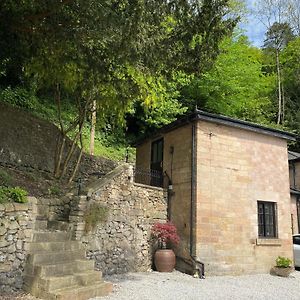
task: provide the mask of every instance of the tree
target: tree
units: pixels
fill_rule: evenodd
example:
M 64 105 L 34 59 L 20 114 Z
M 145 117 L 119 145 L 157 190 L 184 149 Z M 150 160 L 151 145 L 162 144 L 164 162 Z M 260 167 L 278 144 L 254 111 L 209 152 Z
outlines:
M 286 46 L 294 37 L 291 29 L 288 23 L 279 23 L 275 22 L 268 30 L 266 34 L 266 39 L 264 45 L 265 51 L 270 53 L 274 52 L 275 54 L 276 69 L 277 79 L 277 85 L 278 105 L 278 109 L 277 124 L 281 124 L 284 122 L 285 112 L 285 103 L 284 90 L 282 80 L 282 73 L 280 59 L 280 53 Z
M 300 38 L 298 37 L 289 43 L 286 48 L 282 51 L 281 58 L 283 71 L 285 75 L 284 80 L 284 84 L 286 88 L 287 99 L 286 112 L 286 117 L 287 127 L 291 130 L 295 130 L 298 134 L 300 131 L 300 83 Z
M 60 145 L 57 152 L 56 177 L 64 177 L 76 144 L 82 144 L 82 129 L 94 101 L 97 101 L 98 111 L 118 117 L 122 117 L 130 107 L 130 103 L 138 99 L 146 105 L 155 106 L 155 90 L 158 85 L 153 85 L 148 81 L 155 76 L 170 78 L 174 72 L 181 71 L 200 74 L 210 68 L 218 53 L 218 45 L 224 36 L 231 33 L 237 21 L 229 16 L 229 0 L 223 0 L 194 0 L 190 1 L 144 0 L 110 0 L 106 1 L 78 0 L 35 1 L 25 0 L 19 5 L 10 0 L 4 0 L 0 5 L 0 37 L 10 37 L 2 39 L 2 46 L 6 49 L 17 48 L 15 52 L 7 51 L 0 57 L 1 61 L 8 59 L 12 64 L 12 68 L 18 66 L 18 77 L 21 82 L 25 77 L 22 72 L 25 66 L 27 78 L 34 79 L 39 91 L 52 89 L 57 106 L 61 132 Z M 60 104 L 65 95 L 73 99 L 79 114 L 71 124 L 65 124 L 60 116 Z M 64 157 L 65 134 L 75 130 L 74 138 L 68 153 Z M 75 168 L 75 172 L 82 154 L 82 146 Z
M 272 107 L 270 99 L 270 95 L 273 87 L 274 77 L 262 74 L 262 50 L 250 46 L 246 36 L 240 35 L 230 38 L 226 38 L 221 45 L 221 52 L 217 59 L 213 68 L 209 71 L 203 74 L 203 78 L 197 79 L 193 85 L 195 90 L 194 93 L 200 97 L 203 107 L 209 111 L 260 123 L 269 124 L 272 117 Z

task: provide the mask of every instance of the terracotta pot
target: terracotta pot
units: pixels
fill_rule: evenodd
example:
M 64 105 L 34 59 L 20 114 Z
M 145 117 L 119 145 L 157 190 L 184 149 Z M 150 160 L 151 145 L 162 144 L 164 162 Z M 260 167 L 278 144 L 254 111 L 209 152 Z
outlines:
M 273 267 L 271 271 L 272 274 L 283 277 L 287 277 L 292 273 L 294 269 L 291 267 L 283 268 L 285 267 Z
M 169 249 L 160 249 L 155 252 L 154 259 L 155 266 L 158 272 L 172 272 L 175 266 L 176 260 L 176 258 L 173 250 Z

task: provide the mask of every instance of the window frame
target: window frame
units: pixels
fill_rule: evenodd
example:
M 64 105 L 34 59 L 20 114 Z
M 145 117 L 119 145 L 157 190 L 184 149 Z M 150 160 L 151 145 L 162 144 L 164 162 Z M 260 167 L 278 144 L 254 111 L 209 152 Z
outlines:
M 268 201 L 264 201 L 258 200 L 257 203 L 257 207 L 258 227 L 258 238 L 261 239 L 278 239 L 278 227 L 277 208 L 277 204 L 276 202 Z M 271 227 L 274 234 L 270 235 L 267 234 L 267 227 Z M 268 206 L 270 210 L 271 207 L 271 214 L 266 212 L 266 208 Z M 270 215 L 272 216 L 272 223 L 270 222 L 270 218 L 268 222 L 267 220 Z M 263 211 L 264 212 L 260 213 L 260 209 L 262 207 Z M 262 223 L 261 220 L 261 215 L 262 217 Z

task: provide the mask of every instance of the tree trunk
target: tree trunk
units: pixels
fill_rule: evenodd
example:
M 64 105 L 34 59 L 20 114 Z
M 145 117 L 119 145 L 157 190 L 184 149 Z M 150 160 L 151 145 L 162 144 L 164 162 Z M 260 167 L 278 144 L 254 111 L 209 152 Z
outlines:
M 72 144 L 66 156 L 66 158 L 63 165 L 61 173 L 59 178 L 61 179 L 65 176 L 67 169 L 67 168 L 76 149 L 77 142 L 80 137 L 81 139 L 82 133 L 82 132 L 86 118 L 86 114 L 89 103 L 89 102 L 90 101 L 86 100 L 83 107 L 79 100 L 78 101 L 78 112 L 79 118 L 78 127 L 78 131 L 75 136 L 72 142 Z M 83 152 L 83 148 L 82 146 L 82 150 Z M 81 143 L 82 145 L 82 140 Z
M 96 100 L 94 100 L 93 103 L 92 108 L 91 123 L 90 140 L 90 154 L 93 155 L 94 155 L 94 152 L 95 136 L 96 118 L 97 118 L 96 113 Z
M 279 55 L 279 49 L 276 49 L 276 59 L 277 75 L 278 93 L 278 113 L 277 124 L 281 124 L 282 122 L 282 97 L 281 80 L 280 68 Z
M 80 142 L 80 148 L 81 146 L 80 152 L 77 159 L 75 167 L 73 170 L 72 174 L 68 181 L 68 184 L 70 184 L 73 180 L 78 170 L 81 160 L 83 153 L 83 145 L 82 136 L 82 132 L 80 132 L 80 138 L 79 136 Z
M 286 103 L 285 98 L 284 87 L 283 83 L 281 84 L 282 90 L 282 120 L 281 120 L 283 125 L 285 118 L 285 101 Z
M 55 100 L 57 105 L 58 115 L 58 119 L 60 126 L 60 136 L 57 141 L 56 153 L 55 157 L 54 168 L 54 177 L 59 178 L 61 159 L 62 161 L 62 155 L 64 150 L 65 142 L 65 135 L 64 128 L 61 115 L 61 105 L 60 88 L 59 84 L 56 84 L 55 95 Z

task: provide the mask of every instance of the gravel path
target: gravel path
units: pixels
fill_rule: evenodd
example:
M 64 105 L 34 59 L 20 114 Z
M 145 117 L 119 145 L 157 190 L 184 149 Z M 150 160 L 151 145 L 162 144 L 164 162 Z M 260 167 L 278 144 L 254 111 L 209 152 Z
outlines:
M 279 299 L 300 300 L 300 272 L 295 272 L 288 278 L 283 278 L 266 274 L 260 275 L 238 276 L 229 276 L 209 277 L 203 280 L 175 271 L 172 273 L 160 273 L 156 272 L 142 273 L 131 273 L 106 277 L 106 280 L 114 283 L 114 289 L 112 294 L 106 297 L 97 297 L 92 300 L 203 300 L 231 300 L 235 299 L 242 300 L 246 299 L 267 300 Z M 0 300 L 34 300 L 37 299 L 29 295 L 23 294 L 6 295 L 0 294 Z
M 295 272 L 288 278 L 283 278 L 266 274 L 260 275 L 238 276 L 234 277 L 230 276 L 210 277 L 203 280 L 184 274 L 178 272 L 166 273 L 150 272 L 152 273 L 132 273 L 124 275 L 116 275 L 105 278 L 114 283 L 114 291 L 110 296 L 99 298 L 95 298 L 92 300 L 178 300 L 194 300 L 203 299 L 207 300 L 258 299 L 279 299 L 300 300 L 300 272 Z

